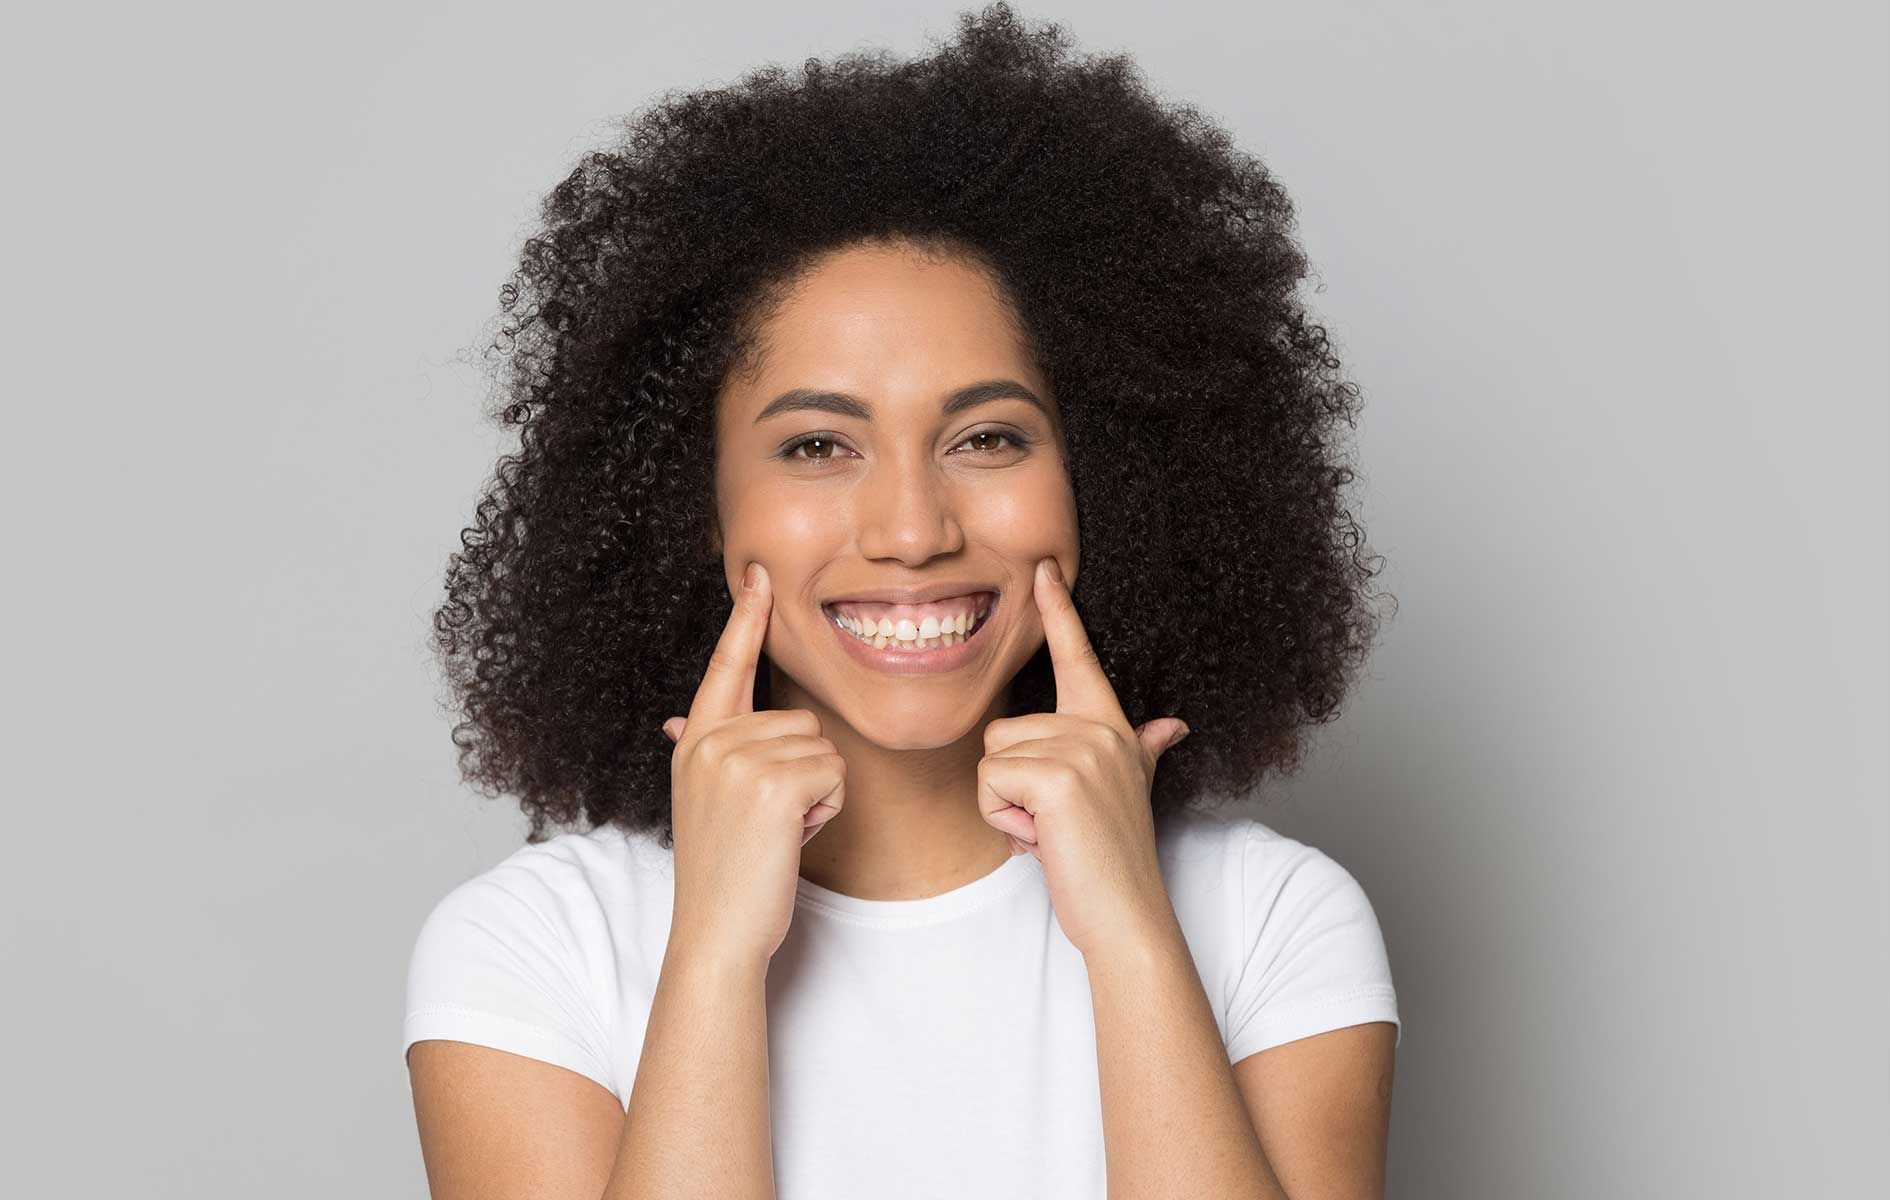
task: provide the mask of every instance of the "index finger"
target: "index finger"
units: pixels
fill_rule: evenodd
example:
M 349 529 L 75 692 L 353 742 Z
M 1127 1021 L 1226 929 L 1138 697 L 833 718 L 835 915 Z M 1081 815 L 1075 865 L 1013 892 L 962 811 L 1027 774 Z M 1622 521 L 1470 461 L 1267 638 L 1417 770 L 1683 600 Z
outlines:
M 1039 562 L 1033 587 L 1050 652 L 1054 673 L 1057 711 L 1077 713 L 1108 721 L 1128 723 L 1086 632 L 1069 591 L 1059 574 L 1051 574 L 1056 559 L 1048 558 Z
M 771 611 L 771 584 L 764 567 L 754 562 L 746 569 L 756 577 L 756 586 L 738 588 L 730 614 L 687 714 L 688 725 L 700 730 L 733 716 L 753 712 L 753 696 L 757 666 Z

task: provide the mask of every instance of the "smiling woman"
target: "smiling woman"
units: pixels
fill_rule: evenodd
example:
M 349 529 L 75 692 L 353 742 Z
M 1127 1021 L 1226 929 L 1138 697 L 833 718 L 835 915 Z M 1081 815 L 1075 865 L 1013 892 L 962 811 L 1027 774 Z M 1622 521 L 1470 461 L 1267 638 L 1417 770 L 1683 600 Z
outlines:
M 776 590 L 767 654 L 770 706 L 814 711 L 850 765 L 856 813 L 866 787 L 857 774 L 871 760 L 899 773 L 868 793 L 898 795 L 903 808 L 937 814 L 895 833 L 889 822 L 850 819 L 837 823 L 801 874 L 839 883 L 936 877 L 940 860 L 987 868 L 1009 847 L 963 800 L 964 747 L 1003 708 L 1007 684 L 1044 643 L 1028 599 L 1035 562 L 1056 554 L 1075 572 L 1079 558 L 1076 509 L 1049 387 L 988 269 L 952 251 L 918 252 L 907 243 L 871 239 L 814 259 L 776 299 L 760 334 L 767 348 L 732 371 L 717 399 L 716 550 L 732 565 L 762 561 Z M 971 637 L 945 646 L 940 623 L 962 618 Z
M 404 1027 L 423 1148 L 435 1196 L 1255 1195 L 1368 1196 L 1381 1193 L 1397 1010 L 1384 944 L 1364 890 L 1326 854 L 1217 807 L 1298 764 L 1303 728 L 1332 718 L 1373 637 L 1372 562 L 1346 505 L 1342 439 L 1357 396 L 1294 296 L 1307 265 L 1288 235 L 1292 209 L 1266 170 L 1192 110 L 1159 104 L 1124 58 L 1073 59 L 1057 26 L 1027 29 L 1002 4 L 961 20 L 958 40 L 913 63 L 864 53 L 665 101 L 558 185 L 502 299 L 504 418 L 522 428 L 451 563 L 436 638 L 465 712 L 456 733 L 467 780 L 517 798 L 532 822 L 527 846 L 444 896 L 419 930 Z

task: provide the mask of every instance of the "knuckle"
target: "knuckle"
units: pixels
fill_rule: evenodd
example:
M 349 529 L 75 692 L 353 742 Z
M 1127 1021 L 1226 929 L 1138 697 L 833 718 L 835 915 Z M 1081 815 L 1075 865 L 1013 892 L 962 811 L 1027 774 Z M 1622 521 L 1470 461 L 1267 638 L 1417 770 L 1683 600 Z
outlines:
M 753 757 L 753 747 L 752 743 L 729 747 L 719 758 L 716 765 L 717 772 L 728 778 L 745 779 L 756 773 L 756 763 Z

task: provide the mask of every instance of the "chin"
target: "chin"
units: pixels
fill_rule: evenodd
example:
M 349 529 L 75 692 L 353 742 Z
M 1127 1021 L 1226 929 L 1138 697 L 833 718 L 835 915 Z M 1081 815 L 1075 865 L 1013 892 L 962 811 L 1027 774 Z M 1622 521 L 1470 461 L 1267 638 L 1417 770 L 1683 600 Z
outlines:
M 975 728 L 984 706 L 972 702 L 974 698 L 968 696 L 959 712 L 941 711 L 938 704 L 902 704 L 895 700 L 881 703 L 863 696 L 854 696 L 850 704 L 835 706 L 834 710 L 865 740 L 884 749 L 902 751 L 935 750 L 955 744 Z
M 858 730 L 863 739 L 882 749 L 890 751 L 927 751 L 940 749 L 952 745 L 965 735 L 961 730 L 954 736 L 942 738 L 935 733 L 927 733 L 919 731 L 903 731 L 898 735 L 885 734 L 872 729 Z

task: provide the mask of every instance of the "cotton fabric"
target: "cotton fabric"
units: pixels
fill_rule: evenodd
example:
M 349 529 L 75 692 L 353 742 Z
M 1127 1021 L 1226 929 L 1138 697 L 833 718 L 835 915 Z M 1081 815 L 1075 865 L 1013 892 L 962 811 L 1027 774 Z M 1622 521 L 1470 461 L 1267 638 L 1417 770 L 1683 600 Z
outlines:
M 857 899 L 800 879 L 789 933 L 769 965 L 766 984 L 773 1154 L 779 1200 L 842 1200 L 891 1196 L 1081 1198 L 1104 1197 L 1104 1152 L 1093 1011 L 1084 960 L 1059 929 L 1039 860 L 1023 853 L 981 878 L 942 895 L 910 900 Z M 497 1048 L 566 1068 L 599 1083 L 627 1110 L 673 913 L 673 859 L 654 836 L 606 826 L 526 846 L 445 894 L 421 923 L 408 970 L 402 1053 L 417 1040 L 443 1038 Z M 1328 855 L 1246 816 L 1173 811 L 1157 820 L 1157 851 L 1169 895 L 1231 1062 L 1299 1038 L 1368 1021 L 1401 1023 L 1382 932 L 1366 894 L 1351 874 Z

